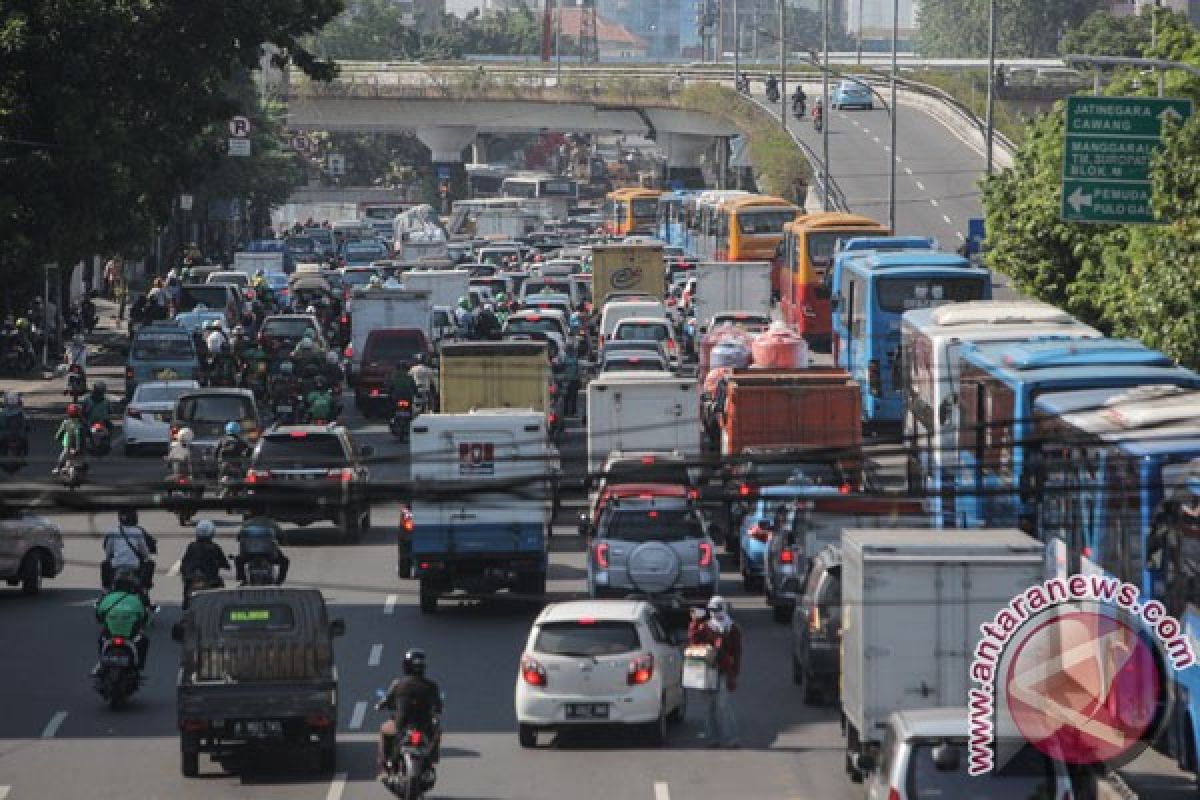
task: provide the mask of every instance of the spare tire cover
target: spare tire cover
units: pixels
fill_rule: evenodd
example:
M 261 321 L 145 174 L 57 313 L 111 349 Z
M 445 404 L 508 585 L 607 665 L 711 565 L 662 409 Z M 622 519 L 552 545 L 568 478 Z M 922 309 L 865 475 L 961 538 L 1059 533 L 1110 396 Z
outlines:
M 681 563 L 679 557 L 668 545 L 661 542 L 646 542 L 635 548 L 628 558 L 628 573 L 631 582 L 636 589 L 651 594 L 666 592 L 673 586 L 681 570 Z

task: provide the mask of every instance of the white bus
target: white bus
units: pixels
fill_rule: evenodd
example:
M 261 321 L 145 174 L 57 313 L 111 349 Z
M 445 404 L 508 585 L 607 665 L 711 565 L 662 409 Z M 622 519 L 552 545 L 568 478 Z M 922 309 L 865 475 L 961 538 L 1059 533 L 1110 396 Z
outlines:
M 501 196 L 509 198 L 537 199 L 547 203 L 555 219 L 565 222 L 570 211 L 576 207 L 578 200 L 578 185 L 575 179 L 543 173 L 519 173 L 505 178 L 501 187 Z

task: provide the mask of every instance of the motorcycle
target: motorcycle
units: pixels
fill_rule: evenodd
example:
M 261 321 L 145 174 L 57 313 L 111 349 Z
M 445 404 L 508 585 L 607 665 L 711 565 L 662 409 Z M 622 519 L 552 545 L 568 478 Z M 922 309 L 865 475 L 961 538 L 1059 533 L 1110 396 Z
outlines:
M 768 83 L 766 87 L 766 97 L 769 103 L 774 104 L 779 102 L 780 96 L 779 90 L 777 85 L 773 83 Z
M 125 702 L 141 685 L 143 681 L 138 664 L 137 637 L 130 639 L 122 636 L 104 634 L 98 663 L 94 671 L 94 690 L 108 702 L 113 711 L 119 709 Z
M 82 484 L 86 477 L 88 470 L 88 466 L 86 462 L 83 449 L 79 448 L 74 448 L 69 451 L 64 467 L 58 474 L 59 479 L 69 488 L 76 488 Z
M 793 100 L 792 108 L 795 119 L 800 120 L 805 116 L 806 110 L 806 102 L 804 98 L 797 98 Z
M 111 450 L 111 433 L 108 427 L 102 422 L 97 421 L 91 424 L 89 430 L 89 435 L 87 441 L 87 449 L 89 454 L 96 457 L 105 457 Z
M 288 425 L 300 424 L 305 412 L 303 396 L 292 392 L 282 394 L 274 401 L 273 411 L 277 424 Z
M 71 364 L 68 368 L 66 376 L 66 389 L 64 393 L 69 394 L 72 398 L 72 402 L 78 403 L 80 397 L 87 392 L 86 376 L 82 365 L 78 364 Z
M 266 555 L 257 555 L 250 558 L 246 563 L 244 567 L 245 580 L 243 585 L 256 586 L 271 586 L 277 584 L 275 566 Z
M 823 112 L 821 106 L 819 105 L 814 107 L 812 114 L 814 130 L 819 133 L 822 132 L 823 126 Z
M 435 786 L 437 774 L 434 764 L 434 752 L 436 745 L 436 738 L 413 726 L 407 726 L 394 737 L 391 753 L 385 754 L 383 784 L 395 796 L 404 800 L 419 800 Z M 384 710 L 384 691 L 376 690 L 377 699 L 376 710 Z M 435 729 L 440 729 L 440 722 L 435 718 L 434 723 Z
M 398 399 L 395 404 L 395 410 L 389 422 L 389 429 L 393 436 L 403 442 L 407 442 L 409 438 L 412 420 L 414 415 L 411 401 L 404 399 Z
M 168 477 L 166 494 L 168 506 L 173 508 L 181 525 L 186 525 L 193 517 L 197 510 L 197 506 L 203 495 L 203 485 L 193 482 L 190 476 L 184 475 L 177 475 Z
M 183 578 L 183 588 L 182 609 L 187 610 L 190 605 L 190 600 L 194 592 L 224 588 L 224 581 L 220 575 L 208 575 L 200 570 L 193 570 Z

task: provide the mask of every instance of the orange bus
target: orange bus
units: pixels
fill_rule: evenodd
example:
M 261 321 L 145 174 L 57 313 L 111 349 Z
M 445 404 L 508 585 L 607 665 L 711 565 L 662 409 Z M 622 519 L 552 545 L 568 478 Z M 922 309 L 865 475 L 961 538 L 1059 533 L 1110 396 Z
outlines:
M 606 195 L 605 211 L 605 229 L 610 235 L 621 236 L 641 234 L 654 236 L 657 228 L 658 201 L 663 191 L 634 187 L 628 187 L 612 191 Z
M 796 206 L 780 198 L 763 195 L 744 196 L 725 199 L 718 207 L 715 258 L 719 261 L 760 261 L 773 259 L 783 237 L 785 225 L 793 221 L 802 211 Z
M 831 311 L 829 293 L 824 281 L 840 240 L 860 236 L 890 235 L 890 230 L 884 225 L 868 217 L 840 212 L 819 212 L 802 216 L 786 225 L 782 246 L 779 290 L 784 319 L 813 343 L 831 342 Z

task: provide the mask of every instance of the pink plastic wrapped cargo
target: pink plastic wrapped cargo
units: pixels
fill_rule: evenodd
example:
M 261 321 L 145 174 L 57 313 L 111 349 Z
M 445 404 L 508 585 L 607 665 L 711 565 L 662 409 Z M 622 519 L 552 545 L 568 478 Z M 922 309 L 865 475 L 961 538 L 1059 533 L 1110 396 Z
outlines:
M 793 331 L 783 323 L 778 321 L 772 323 L 768 330 L 758 335 L 752 343 L 752 351 L 754 366 L 766 369 L 806 369 L 809 365 L 809 353 L 803 337 Z
M 749 352 L 753 337 L 741 329 L 730 324 L 726 324 L 714 328 L 701 338 L 699 347 L 697 376 L 700 381 L 704 380 L 706 372 L 711 367 L 711 355 L 713 348 L 723 341 L 736 341 L 742 343 Z

